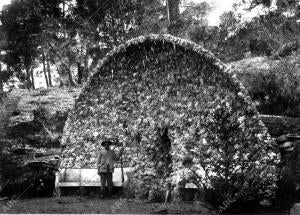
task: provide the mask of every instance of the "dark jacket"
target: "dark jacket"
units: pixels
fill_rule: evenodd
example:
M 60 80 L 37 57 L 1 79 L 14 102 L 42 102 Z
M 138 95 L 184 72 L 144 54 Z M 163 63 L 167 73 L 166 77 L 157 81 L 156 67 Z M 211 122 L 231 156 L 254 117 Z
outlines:
M 104 150 L 100 150 L 98 157 L 97 163 L 98 173 L 106 173 L 107 171 L 107 165 L 109 165 L 109 171 L 112 172 L 114 171 L 114 165 L 115 161 L 119 160 L 122 154 L 123 153 L 119 153 L 117 156 L 113 150 L 109 150 L 103 149 Z

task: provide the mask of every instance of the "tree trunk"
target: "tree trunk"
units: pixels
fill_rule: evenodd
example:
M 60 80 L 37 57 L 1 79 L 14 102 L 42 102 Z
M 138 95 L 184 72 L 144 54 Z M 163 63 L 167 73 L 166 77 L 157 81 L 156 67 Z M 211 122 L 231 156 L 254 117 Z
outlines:
M 46 60 L 47 64 L 47 69 L 48 75 L 49 87 L 53 87 L 51 73 L 50 67 L 49 58 Z
M 3 79 L 2 76 L 3 78 L 2 71 L 2 67 L 0 63 L 0 94 L 3 93 Z
M 26 81 L 27 89 L 30 90 L 32 86 L 31 85 L 30 74 L 30 70 L 29 66 L 26 66 L 25 71 L 26 69 Z
M 64 83 L 62 79 L 63 78 L 61 74 L 61 72 L 58 67 L 59 66 L 56 66 L 57 72 L 59 76 L 59 80 L 60 82 L 59 87 L 63 87 L 64 85 Z
M 62 10 L 63 15 L 62 13 L 63 18 L 65 18 L 65 0 L 62 1 L 63 7 L 63 12 Z
M 85 56 L 84 59 L 84 66 L 83 77 L 84 81 L 87 81 L 89 73 L 88 60 L 88 56 Z
M 70 85 L 75 86 L 76 86 L 76 84 L 73 79 L 71 69 L 71 65 L 69 61 L 69 66 L 62 60 L 63 58 L 60 53 L 59 53 L 55 50 L 51 44 L 51 43 L 48 42 L 48 43 L 50 47 L 58 57 L 60 61 L 63 66 L 67 71 L 69 78 Z
M 69 79 L 69 84 L 73 87 L 77 86 L 76 85 L 76 84 L 73 78 L 71 69 L 71 65 L 69 62 L 69 67 L 66 67 L 66 64 L 65 66 L 67 70 Z
M 69 78 L 69 82 L 72 87 L 75 87 L 76 85 L 76 84 L 72 76 L 71 70 L 69 70 L 68 73 Z
M 83 70 L 82 66 L 81 66 L 80 62 L 77 62 L 78 76 L 77 84 L 78 82 L 78 84 L 82 84 Z
M 32 88 L 35 89 L 34 77 L 33 70 L 31 67 L 30 71 L 31 81 Z
M 43 70 L 46 83 L 47 88 L 49 87 L 48 76 L 47 78 L 46 67 L 46 62 L 45 55 L 46 54 L 42 53 L 43 63 Z
M 179 6 L 180 0 L 167 0 L 167 13 L 169 25 L 176 21 L 179 17 Z

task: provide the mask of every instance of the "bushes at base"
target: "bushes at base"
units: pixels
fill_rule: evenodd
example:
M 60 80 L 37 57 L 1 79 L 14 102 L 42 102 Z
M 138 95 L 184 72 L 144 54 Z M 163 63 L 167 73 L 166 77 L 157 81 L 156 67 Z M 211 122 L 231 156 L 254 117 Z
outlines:
M 263 114 L 274 115 L 284 115 L 292 117 L 300 117 L 300 79 L 299 66 L 297 66 L 297 60 L 294 56 L 289 58 L 285 58 L 278 61 L 268 61 L 269 65 L 269 69 L 261 69 L 253 67 L 253 68 L 250 67 L 247 72 L 242 71 L 237 73 L 240 79 L 248 90 L 253 100 L 256 101 L 256 106 L 259 112 Z

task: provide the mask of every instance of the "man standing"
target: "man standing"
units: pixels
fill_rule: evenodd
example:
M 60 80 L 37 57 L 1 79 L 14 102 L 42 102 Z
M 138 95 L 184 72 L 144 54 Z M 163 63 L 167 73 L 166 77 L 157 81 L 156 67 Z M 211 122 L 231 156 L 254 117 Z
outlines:
M 108 197 L 111 197 L 112 193 L 113 183 L 113 176 L 112 176 L 114 169 L 114 165 L 115 161 L 119 160 L 124 150 L 124 147 L 121 148 L 119 153 L 117 156 L 114 151 L 115 150 L 111 150 L 110 147 L 113 143 L 112 141 L 106 140 L 101 143 L 101 144 L 104 148 L 104 150 L 100 150 L 100 151 L 97 162 L 98 173 L 100 176 L 101 182 L 100 197 L 102 198 L 106 197 L 106 193 L 105 186 L 107 182 L 108 188 Z

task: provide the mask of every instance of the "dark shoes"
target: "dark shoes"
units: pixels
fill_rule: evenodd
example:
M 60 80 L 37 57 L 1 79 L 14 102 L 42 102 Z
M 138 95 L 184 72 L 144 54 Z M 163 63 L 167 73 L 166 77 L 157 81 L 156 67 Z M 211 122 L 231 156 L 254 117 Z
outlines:
M 110 199 L 115 197 L 116 196 L 108 195 L 100 194 L 99 197 L 101 199 Z

